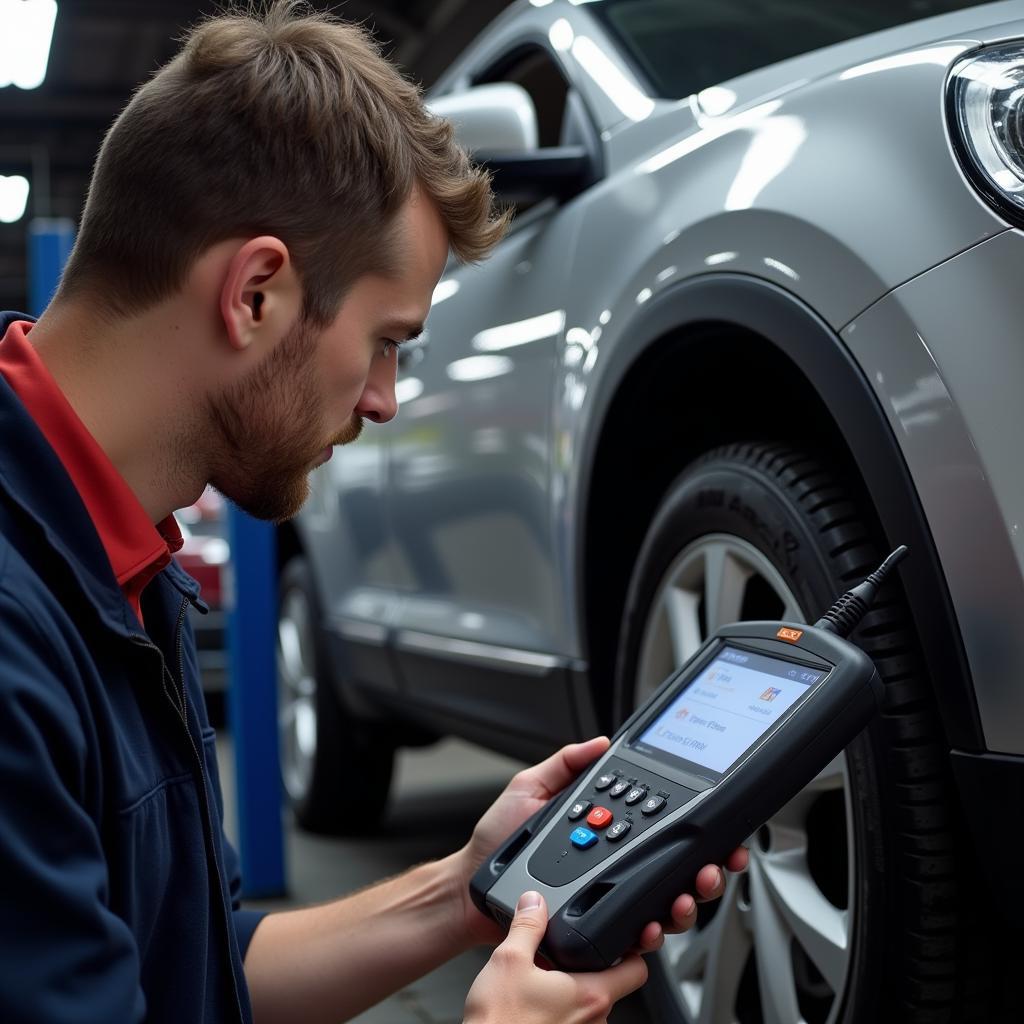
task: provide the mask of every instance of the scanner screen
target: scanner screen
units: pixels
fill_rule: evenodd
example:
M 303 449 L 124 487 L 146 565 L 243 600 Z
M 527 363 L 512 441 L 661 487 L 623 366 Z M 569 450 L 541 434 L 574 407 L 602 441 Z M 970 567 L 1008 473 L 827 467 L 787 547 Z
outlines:
M 661 752 L 717 773 L 724 773 L 780 719 L 786 711 L 800 701 L 826 673 L 800 664 L 726 646 L 712 662 L 670 703 L 633 744 L 634 748 L 656 756 Z

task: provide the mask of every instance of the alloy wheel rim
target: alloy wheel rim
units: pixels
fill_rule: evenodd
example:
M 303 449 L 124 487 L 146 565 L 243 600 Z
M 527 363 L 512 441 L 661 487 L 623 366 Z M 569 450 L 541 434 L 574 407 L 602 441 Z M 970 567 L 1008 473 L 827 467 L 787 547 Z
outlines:
M 721 901 L 702 906 L 696 927 L 681 935 L 668 937 L 658 954 L 681 1023 L 696 1024 L 833 1024 L 839 1014 L 849 968 L 853 921 L 854 853 L 851 791 L 845 753 L 840 753 L 812 782 L 750 838 L 750 866 L 745 874 L 729 877 Z M 700 538 L 678 554 L 659 583 L 641 637 L 636 686 L 636 703 L 646 700 L 665 677 L 689 658 L 708 634 L 727 622 L 756 618 L 806 621 L 805 612 L 779 572 L 759 549 L 735 536 L 717 533 Z
M 311 612 L 307 598 L 300 590 L 292 589 L 283 596 L 278 624 L 277 658 L 278 666 L 278 717 L 282 779 L 287 793 L 292 803 L 300 803 L 309 791 L 316 754 L 317 721 L 316 716 L 316 686 L 312 644 Z

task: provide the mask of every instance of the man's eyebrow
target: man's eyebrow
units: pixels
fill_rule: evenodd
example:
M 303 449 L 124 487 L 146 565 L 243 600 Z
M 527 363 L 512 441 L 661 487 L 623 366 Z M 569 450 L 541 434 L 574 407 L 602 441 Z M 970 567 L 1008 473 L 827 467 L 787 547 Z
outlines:
M 424 324 L 420 322 L 400 320 L 391 322 L 385 325 L 384 332 L 392 336 L 395 341 L 399 343 L 413 340 L 423 333 L 424 329 Z

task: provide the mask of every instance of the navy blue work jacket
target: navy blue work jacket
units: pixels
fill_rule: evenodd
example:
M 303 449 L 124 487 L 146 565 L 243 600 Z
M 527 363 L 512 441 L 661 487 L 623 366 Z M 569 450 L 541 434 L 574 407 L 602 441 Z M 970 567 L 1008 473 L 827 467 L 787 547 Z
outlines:
M 199 601 L 197 583 L 173 562 L 149 584 L 142 598 L 145 632 L 121 592 L 90 517 L 57 456 L 9 386 L 0 377 L 0 1020 L 6 1024 L 215 1024 L 252 1020 L 241 960 L 260 915 L 239 909 L 239 862 L 222 832 L 222 806 L 212 730 L 207 723 L 187 609 Z M 11 320 L 29 318 L 0 313 L 0 337 Z

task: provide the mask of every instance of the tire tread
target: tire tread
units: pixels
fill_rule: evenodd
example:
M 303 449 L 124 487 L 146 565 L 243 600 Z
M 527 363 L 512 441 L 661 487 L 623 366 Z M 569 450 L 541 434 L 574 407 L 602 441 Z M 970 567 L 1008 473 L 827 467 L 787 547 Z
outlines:
M 942 731 L 909 615 L 893 583 L 887 585 L 855 637 L 876 664 L 884 686 L 883 708 L 879 719 L 886 772 L 892 780 L 888 834 L 902 878 L 897 892 L 902 940 L 889 948 L 899 956 L 898 962 L 888 965 L 888 994 L 881 995 L 881 1019 L 924 1024 L 965 1020 L 958 1008 L 958 968 L 964 962 L 964 937 L 957 899 L 962 864 L 955 832 L 954 796 Z M 815 457 L 783 444 L 742 442 L 728 445 L 704 455 L 699 464 L 728 463 L 762 474 L 791 501 L 825 553 L 830 574 L 842 586 L 854 585 L 872 571 L 886 552 L 880 551 L 849 487 Z

